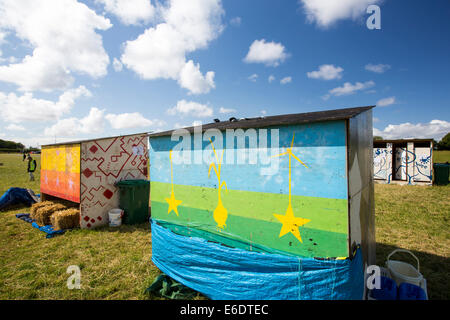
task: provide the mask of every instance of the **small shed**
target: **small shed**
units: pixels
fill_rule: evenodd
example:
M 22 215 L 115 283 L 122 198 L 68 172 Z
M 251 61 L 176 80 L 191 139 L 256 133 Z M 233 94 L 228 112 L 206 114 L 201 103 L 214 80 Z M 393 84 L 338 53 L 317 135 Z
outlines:
M 433 147 L 433 139 L 399 139 L 397 140 L 375 140 L 373 152 L 374 179 L 376 183 L 395 184 L 426 185 L 431 185 L 433 180 L 432 174 L 433 170 L 433 161 L 432 157 Z
M 372 106 L 327 111 L 219 121 L 206 125 L 150 134 L 149 142 L 152 210 L 152 261 L 166 274 L 214 299 L 347 299 L 362 298 L 364 287 L 364 265 L 375 264 L 375 228 L 374 223 Z
M 148 138 L 147 133 L 137 134 L 60 143 L 42 146 L 41 161 L 41 182 L 40 186 L 41 196 L 43 200 L 59 198 L 78 203 L 80 208 L 80 228 L 94 228 L 108 223 L 108 211 L 113 208 L 117 208 L 119 204 L 119 192 L 114 183 L 123 180 L 148 179 Z

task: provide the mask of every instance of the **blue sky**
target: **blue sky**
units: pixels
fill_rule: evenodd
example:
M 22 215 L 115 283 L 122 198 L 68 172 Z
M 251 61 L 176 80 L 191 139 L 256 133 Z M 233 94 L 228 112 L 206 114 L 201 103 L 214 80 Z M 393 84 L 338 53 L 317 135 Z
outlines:
M 374 134 L 389 138 L 428 137 L 439 139 L 450 130 L 450 40 L 450 2 L 443 0 L 422 1 L 392 0 L 302 0 L 298 1 L 238 0 L 153 1 L 145 0 L 100 0 L 14 1 L 0 0 L 0 138 L 33 145 L 139 132 L 171 129 L 200 122 L 209 123 L 215 118 L 247 117 L 316 111 L 377 104 L 374 110 Z M 366 20 L 371 16 L 365 9 L 372 4 L 378 5 L 381 13 L 381 29 L 367 29 Z

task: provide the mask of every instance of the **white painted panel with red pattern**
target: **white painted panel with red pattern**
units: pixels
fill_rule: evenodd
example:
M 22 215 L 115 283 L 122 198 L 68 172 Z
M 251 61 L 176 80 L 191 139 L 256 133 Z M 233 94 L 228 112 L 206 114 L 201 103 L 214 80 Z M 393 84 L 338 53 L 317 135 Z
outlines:
M 119 192 L 115 185 L 116 182 L 123 180 L 144 179 L 148 179 L 148 171 L 147 167 L 148 161 L 148 137 L 143 134 L 87 141 L 81 144 L 81 201 L 81 228 L 91 228 L 100 226 L 108 223 L 108 211 L 113 208 L 117 208 L 119 204 Z

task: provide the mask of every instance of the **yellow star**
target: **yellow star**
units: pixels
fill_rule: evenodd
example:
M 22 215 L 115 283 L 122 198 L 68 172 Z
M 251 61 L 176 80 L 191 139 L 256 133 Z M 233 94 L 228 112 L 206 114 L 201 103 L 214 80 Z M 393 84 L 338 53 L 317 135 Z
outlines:
M 166 202 L 169 204 L 168 213 L 168 214 L 172 211 L 174 211 L 178 217 L 178 213 L 177 206 L 178 206 L 183 202 L 180 200 L 175 199 L 174 193 L 172 190 L 171 195 L 171 197 L 169 198 L 165 198 Z
M 298 228 L 311 221 L 309 219 L 299 218 L 295 217 L 292 208 L 290 204 L 289 205 L 285 215 L 274 214 L 275 217 L 283 224 L 280 232 L 279 237 L 281 237 L 290 232 L 302 243 L 302 241 L 299 230 Z

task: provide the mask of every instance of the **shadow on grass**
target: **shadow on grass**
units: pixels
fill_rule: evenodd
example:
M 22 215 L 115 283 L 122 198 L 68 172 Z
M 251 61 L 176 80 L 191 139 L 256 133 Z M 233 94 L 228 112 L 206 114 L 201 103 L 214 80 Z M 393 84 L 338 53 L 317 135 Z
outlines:
M 428 295 L 430 300 L 446 300 L 450 299 L 450 258 L 414 250 L 410 250 L 420 261 L 419 271 L 427 281 L 427 287 Z M 376 243 L 376 261 L 378 266 L 386 267 L 386 262 L 389 254 L 396 249 L 403 249 L 395 246 L 380 243 Z M 389 260 L 397 260 L 409 263 L 417 268 L 417 262 L 413 257 L 406 253 L 401 252 L 393 255 Z

